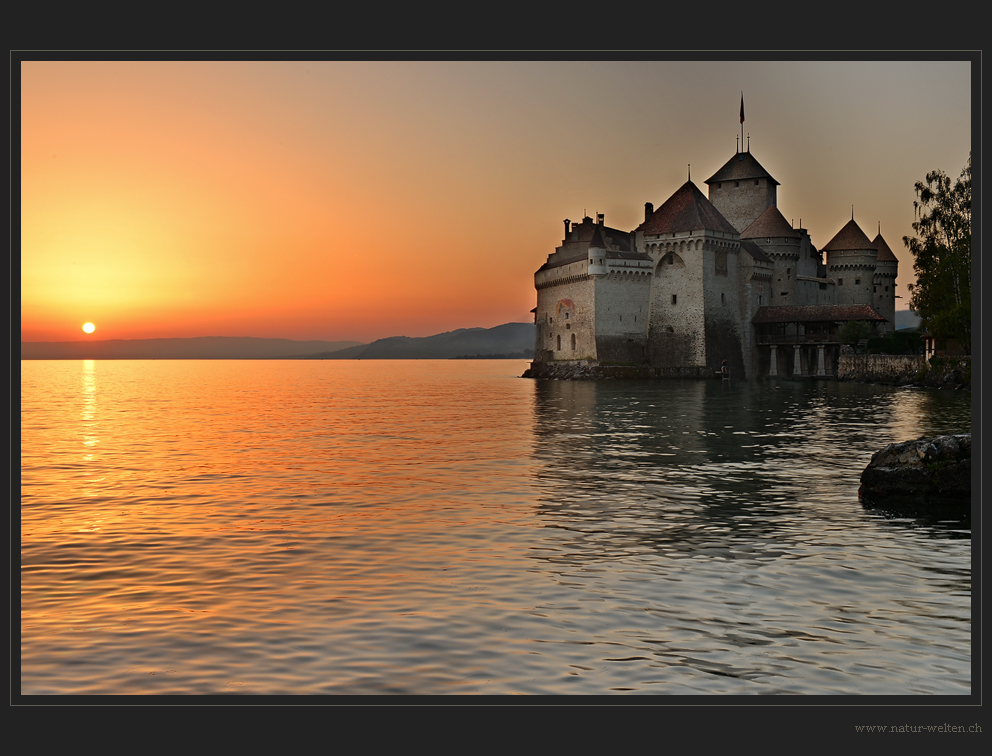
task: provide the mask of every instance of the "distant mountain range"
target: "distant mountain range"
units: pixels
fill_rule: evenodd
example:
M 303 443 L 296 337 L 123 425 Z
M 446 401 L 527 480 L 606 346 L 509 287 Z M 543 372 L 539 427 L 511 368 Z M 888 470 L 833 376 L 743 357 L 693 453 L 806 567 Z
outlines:
M 54 342 L 21 342 L 21 359 L 55 360 L 60 359 L 443 359 L 463 357 L 517 358 L 530 359 L 533 353 L 535 326 L 531 323 L 511 323 L 491 328 L 470 328 L 419 338 L 401 336 L 382 339 L 366 344 L 354 341 L 300 341 L 245 337 L 222 337 Z
M 535 339 L 535 327 L 533 323 L 509 323 L 491 328 L 467 328 L 420 338 L 402 336 L 380 339 L 368 344 L 346 348 L 323 354 L 315 354 L 312 358 L 337 359 L 447 359 L 463 357 L 517 358 L 532 359 Z
M 362 344 L 355 341 L 296 341 L 285 339 L 242 337 L 198 337 L 194 338 L 176 338 L 55 342 L 21 342 L 21 359 L 282 359 L 311 355 L 318 352 L 330 352 Z
M 895 311 L 894 326 L 894 330 L 913 329 L 918 329 L 920 322 L 920 317 L 914 312 L 910 310 Z

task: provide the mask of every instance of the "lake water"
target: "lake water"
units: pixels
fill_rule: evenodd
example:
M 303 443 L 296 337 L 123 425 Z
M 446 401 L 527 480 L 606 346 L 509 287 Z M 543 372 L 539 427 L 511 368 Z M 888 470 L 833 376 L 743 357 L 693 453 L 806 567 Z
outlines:
M 524 361 L 27 361 L 21 363 L 21 692 L 25 694 L 968 694 L 971 690 L 971 530 L 968 516 L 913 518 L 863 508 L 857 498 L 859 476 L 873 452 L 890 442 L 970 429 L 971 394 L 825 382 L 541 382 L 520 378 Z

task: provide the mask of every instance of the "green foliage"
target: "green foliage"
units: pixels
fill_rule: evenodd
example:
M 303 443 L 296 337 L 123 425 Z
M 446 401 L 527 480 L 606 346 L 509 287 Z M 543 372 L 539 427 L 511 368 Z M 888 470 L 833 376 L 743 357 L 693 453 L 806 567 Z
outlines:
M 941 345 L 951 338 L 958 340 L 970 355 L 971 329 L 971 154 L 956 183 L 940 170 L 927 173 L 925 182 L 917 182 L 915 188 L 914 213 L 917 219 L 912 225 L 917 237 L 903 237 L 904 243 L 913 255 L 917 282 L 910 287 L 911 296 L 910 307 L 921 316 L 921 331 L 928 331 Z
M 844 324 L 838 332 L 838 338 L 842 344 L 854 345 L 864 339 L 869 339 L 875 336 L 875 329 L 868 322 L 852 320 Z
M 881 337 L 869 338 L 867 348 L 869 353 L 878 354 L 901 355 L 912 355 L 921 354 L 923 347 L 923 342 L 918 332 L 914 331 L 901 331 L 889 333 Z

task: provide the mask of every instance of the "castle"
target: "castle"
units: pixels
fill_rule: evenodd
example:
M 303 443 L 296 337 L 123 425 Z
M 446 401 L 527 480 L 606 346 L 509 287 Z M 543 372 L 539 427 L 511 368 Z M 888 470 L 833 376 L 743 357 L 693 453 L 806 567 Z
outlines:
M 549 375 L 557 365 L 640 366 L 642 374 L 663 377 L 712 377 L 725 359 L 733 377 L 835 375 L 840 346 L 838 331 L 848 320 L 866 321 L 880 332 L 893 330 L 897 260 L 880 233 L 871 241 L 852 218 L 820 251 L 812 244 L 808 231 L 787 221 L 777 207 L 778 183 L 752 155 L 749 148 L 734 155 L 706 181 L 708 197 L 690 179 L 656 209 L 646 202 L 643 222 L 631 232 L 607 227 L 602 213 L 574 224 L 566 218 L 564 240 L 534 274 L 537 293 L 535 354 L 530 374 Z

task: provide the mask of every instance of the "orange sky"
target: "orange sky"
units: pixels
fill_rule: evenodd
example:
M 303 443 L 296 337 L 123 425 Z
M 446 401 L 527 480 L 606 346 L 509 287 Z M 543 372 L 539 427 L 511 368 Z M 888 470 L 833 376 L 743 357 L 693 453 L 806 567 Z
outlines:
M 392 335 L 424 336 L 457 328 L 532 321 L 533 273 L 562 240 L 562 219 L 603 212 L 608 226 L 629 230 L 642 221 L 645 201 L 659 205 L 691 175 L 699 187 L 735 152 L 741 89 L 746 103 L 745 137 L 758 161 L 780 182 L 778 204 L 785 217 L 808 228 L 820 248 L 854 215 L 870 238 L 878 227 L 900 260 L 899 293 L 906 298 L 913 264 L 900 239 L 912 233 L 914 182 L 938 167 L 955 178 L 967 160 L 972 135 L 969 62 L 50 62 L 21 63 L 21 336 L 26 341 L 207 336 L 245 336 L 368 341 Z M 80 327 L 89 320 L 98 327 L 90 337 Z

